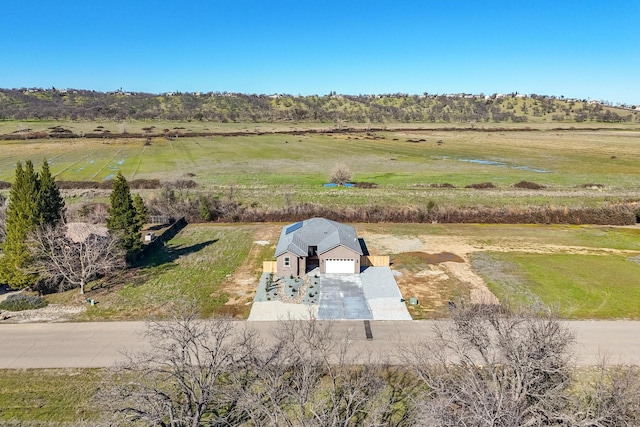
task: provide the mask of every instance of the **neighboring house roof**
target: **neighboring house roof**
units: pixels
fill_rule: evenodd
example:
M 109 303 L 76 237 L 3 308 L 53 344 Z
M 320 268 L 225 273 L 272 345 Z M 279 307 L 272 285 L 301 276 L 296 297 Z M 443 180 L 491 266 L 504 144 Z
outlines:
M 276 249 L 275 256 L 279 256 L 287 252 L 300 256 L 307 256 L 309 246 L 317 246 L 317 253 L 320 255 L 336 247 L 342 245 L 361 255 L 363 254 L 354 227 L 322 218 L 312 218 L 283 227 Z
M 73 223 L 66 223 L 66 234 L 67 238 L 71 239 L 74 243 L 78 243 L 85 242 L 90 235 L 94 235 L 102 237 L 108 237 L 108 231 L 107 227 L 101 225 L 81 222 L 77 222 Z

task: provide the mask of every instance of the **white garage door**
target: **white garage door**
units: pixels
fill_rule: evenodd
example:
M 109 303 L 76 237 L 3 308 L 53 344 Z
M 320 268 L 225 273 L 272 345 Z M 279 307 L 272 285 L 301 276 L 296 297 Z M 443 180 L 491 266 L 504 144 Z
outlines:
M 326 267 L 325 269 L 326 273 L 344 273 L 353 274 L 355 270 L 355 259 L 326 259 Z

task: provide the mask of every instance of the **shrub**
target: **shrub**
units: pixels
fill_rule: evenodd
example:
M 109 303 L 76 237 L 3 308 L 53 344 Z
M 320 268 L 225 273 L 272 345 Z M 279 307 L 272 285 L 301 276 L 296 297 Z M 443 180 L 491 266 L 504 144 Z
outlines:
M 523 189 L 531 189 L 535 190 L 547 188 L 543 185 L 541 185 L 533 182 L 525 181 L 521 181 L 513 185 L 513 187 Z
M 4 310 L 13 311 L 20 311 L 41 308 L 47 306 L 48 302 L 41 297 L 34 295 L 18 294 L 14 294 L 8 296 L 6 300 L 0 303 L 0 309 Z
M 60 180 L 55 182 L 59 189 L 103 189 L 110 190 L 113 186 L 113 180 L 98 181 L 100 182 L 92 181 L 64 181 Z M 156 179 L 136 179 L 129 182 L 130 189 L 158 189 L 162 187 L 162 183 Z M 193 186 L 195 186 L 195 182 L 193 182 Z
M 351 181 L 353 175 L 349 167 L 344 163 L 338 163 L 333 169 L 329 177 L 330 182 L 335 184 L 342 185 Z
M 130 188 L 133 189 L 158 189 L 162 187 L 161 182 L 157 179 L 134 179 L 129 182 Z
M 490 182 L 484 182 L 482 183 L 478 183 L 466 185 L 465 188 L 480 189 L 492 189 L 497 187 L 492 183 Z

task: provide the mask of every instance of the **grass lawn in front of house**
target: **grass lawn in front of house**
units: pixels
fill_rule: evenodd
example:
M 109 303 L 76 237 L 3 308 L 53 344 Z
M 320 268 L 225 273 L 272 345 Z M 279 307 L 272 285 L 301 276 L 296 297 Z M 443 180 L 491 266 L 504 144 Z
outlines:
M 525 304 L 542 304 L 557 311 L 562 317 L 574 319 L 640 319 L 640 265 L 638 257 L 630 257 L 617 254 L 591 255 L 566 253 L 552 254 L 518 253 L 491 253 L 475 253 L 472 258 L 473 267 L 487 282 L 490 289 L 502 302 L 517 306 Z
M 89 320 L 144 319 L 155 316 L 164 316 L 170 308 L 170 303 L 174 301 L 195 301 L 203 317 L 209 317 L 225 304 L 229 295 L 221 289 L 223 282 L 241 265 L 248 253 L 252 242 L 251 227 L 240 225 L 190 224 L 163 247 L 143 260 L 140 266 L 125 273 L 122 278 L 124 283 L 114 285 L 117 289 L 105 288 L 89 292 L 87 296 L 94 299 L 98 302 L 95 306 L 89 307 L 79 320 Z

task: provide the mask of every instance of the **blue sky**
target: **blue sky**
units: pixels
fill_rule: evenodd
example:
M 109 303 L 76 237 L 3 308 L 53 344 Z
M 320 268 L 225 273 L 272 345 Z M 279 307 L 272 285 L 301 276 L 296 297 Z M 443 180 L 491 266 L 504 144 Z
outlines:
M 606 100 L 616 103 L 640 104 L 640 0 L 406 0 L 384 1 L 344 0 L 340 1 L 158 0 L 4 0 L 0 13 L 0 88 L 47 87 L 157 92 L 176 91 L 221 91 L 253 93 L 326 94 L 332 91 L 347 94 L 392 93 L 528 93 Z

